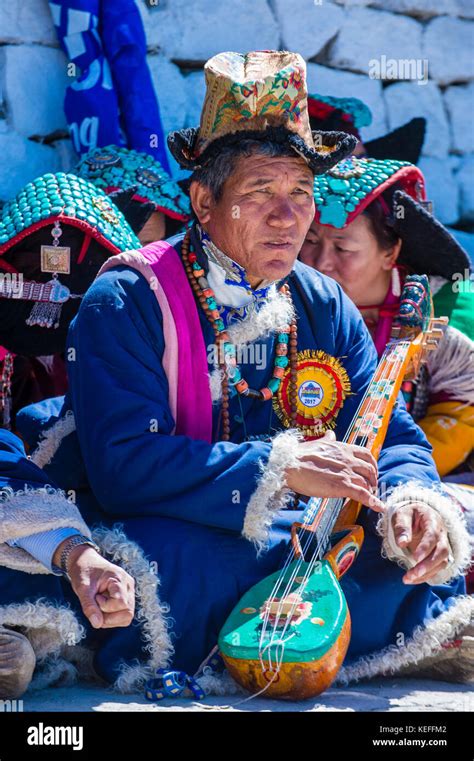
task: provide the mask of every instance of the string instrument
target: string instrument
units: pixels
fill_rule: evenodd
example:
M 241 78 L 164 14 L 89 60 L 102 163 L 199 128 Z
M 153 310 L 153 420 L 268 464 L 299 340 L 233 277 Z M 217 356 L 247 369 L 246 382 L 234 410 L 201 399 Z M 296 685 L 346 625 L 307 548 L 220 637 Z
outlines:
M 318 695 L 330 686 L 343 662 L 350 642 L 351 624 L 348 606 L 339 582 L 357 557 L 363 541 L 363 528 L 355 524 L 362 504 L 343 498 L 310 498 L 299 522 L 292 525 L 289 548 L 283 568 L 256 584 L 244 595 L 223 626 L 219 638 L 219 650 L 232 677 L 252 694 L 264 693 L 270 697 L 297 700 Z M 388 344 L 343 440 L 347 443 L 367 448 L 377 460 L 384 441 L 392 411 L 404 377 L 415 378 L 428 351 L 435 349 L 448 318 L 434 318 L 428 278 L 414 275 L 405 281 L 399 312 Z

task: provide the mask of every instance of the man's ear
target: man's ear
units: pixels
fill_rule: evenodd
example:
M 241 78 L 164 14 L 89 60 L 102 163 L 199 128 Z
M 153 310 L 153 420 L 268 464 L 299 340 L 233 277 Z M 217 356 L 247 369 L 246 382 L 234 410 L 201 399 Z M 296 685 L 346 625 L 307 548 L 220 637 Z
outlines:
M 382 265 L 383 269 L 392 270 L 399 256 L 402 244 L 402 239 L 398 238 L 397 242 L 392 246 L 384 252 L 383 263 Z
M 193 181 L 190 186 L 189 194 L 192 207 L 198 219 L 200 224 L 205 224 L 210 221 L 212 208 L 214 204 L 211 191 L 208 187 L 198 182 Z

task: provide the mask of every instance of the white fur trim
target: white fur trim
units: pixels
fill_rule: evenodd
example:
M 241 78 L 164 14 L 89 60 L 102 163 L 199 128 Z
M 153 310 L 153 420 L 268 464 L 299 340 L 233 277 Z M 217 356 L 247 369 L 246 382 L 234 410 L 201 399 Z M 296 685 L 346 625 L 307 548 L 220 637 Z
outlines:
M 63 439 L 71 433 L 76 430 L 74 415 L 72 411 L 68 410 L 53 426 L 43 433 L 37 447 L 31 455 L 31 461 L 39 467 L 43 468 L 50 463 L 57 451 Z
M 28 689 L 28 692 L 37 691 L 52 687 L 58 687 L 71 686 L 77 682 L 79 678 L 79 674 L 74 664 L 59 656 L 54 656 L 47 659 L 36 667 L 31 684 Z
M 139 545 L 127 538 L 120 526 L 116 525 L 113 529 L 99 527 L 93 531 L 93 537 L 104 552 L 111 556 L 111 561 L 121 566 L 135 579 L 137 604 L 136 617 L 142 628 L 142 635 L 146 642 L 144 649 L 150 656 L 146 664 L 138 663 L 133 666 L 124 664 L 114 686 L 118 692 L 127 693 L 143 690 L 146 680 L 153 677 L 156 669 L 166 667 L 169 663 L 173 652 L 173 648 L 168 630 L 169 626 L 166 616 L 169 612 L 169 606 L 160 602 L 158 594 L 159 579 L 151 569 L 150 565 Z
M 221 369 L 216 367 L 209 375 L 209 382 L 211 393 L 211 397 L 212 403 L 216 403 L 221 401 L 222 395 L 222 380 L 223 374 Z
M 282 329 L 288 326 L 294 318 L 294 309 L 291 301 L 277 290 L 276 285 L 271 285 L 265 303 L 258 311 L 252 306 L 243 320 L 234 322 L 226 329 L 230 340 L 235 346 L 238 354 L 244 345 L 266 337 L 271 333 Z M 219 402 L 222 397 L 222 370 L 215 366 L 209 377 L 209 381 L 211 392 L 211 398 L 213 403 Z
M 436 350 L 430 353 L 427 363 L 427 368 L 429 375 L 429 388 L 430 394 L 434 394 L 447 391 L 458 400 L 470 405 L 474 404 L 474 342 L 467 336 L 455 328 L 448 326 Z
M 34 650 L 37 660 L 41 660 L 49 656 L 59 655 L 63 645 L 74 645 L 85 636 L 85 630 L 79 623 L 74 612 L 66 606 L 56 606 L 41 600 L 34 602 L 29 602 L 0 606 L 0 625 L 9 627 L 22 627 Z
M 242 533 L 245 538 L 251 541 L 256 545 L 258 552 L 264 549 L 275 513 L 284 507 L 290 495 L 290 491 L 286 485 L 285 478 L 285 472 L 287 468 L 293 468 L 298 467 L 297 446 L 302 437 L 298 431 L 292 429 L 278 434 L 272 441 L 272 448 L 267 464 L 260 460 L 260 468 L 262 475 L 255 490 L 250 499 L 246 511 Z
M 377 525 L 377 530 L 383 538 L 383 552 L 387 558 L 396 562 L 405 568 L 412 568 L 416 563 L 408 549 L 401 549 L 396 545 L 393 531 L 392 518 L 397 508 L 409 502 L 420 502 L 428 505 L 437 511 L 442 518 L 446 527 L 454 561 L 449 566 L 428 582 L 431 585 L 442 584 L 466 571 L 470 564 L 471 558 L 470 554 L 469 537 L 464 517 L 458 503 L 437 487 L 429 488 L 417 482 L 409 482 L 394 488 L 386 502 L 386 511 L 382 513 Z
M 5 487 L 0 492 L 0 565 L 28 573 L 50 573 L 47 569 L 24 550 L 18 547 L 11 547 L 6 542 L 36 533 L 61 528 L 73 528 L 90 538 L 90 532 L 86 524 L 83 520 L 76 506 L 66 498 L 64 492 L 47 485 L 37 489 L 27 487 L 23 490 L 14 491 L 11 487 Z
M 402 644 L 398 645 L 392 645 L 368 656 L 358 659 L 354 664 L 342 667 L 337 676 L 335 685 L 345 686 L 350 683 L 379 676 L 394 674 L 404 667 L 415 664 L 427 657 L 431 657 L 441 650 L 442 645 L 455 639 L 472 620 L 474 616 L 474 598 L 470 596 L 460 596 L 452 606 L 435 619 L 430 621 L 424 626 L 417 627 L 411 637 Z
M 290 300 L 283 294 L 278 291 L 275 285 L 271 285 L 264 305 L 257 311 L 251 310 L 247 316 L 241 321 L 233 322 L 227 329 L 230 340 L 236 347 L 266 337 L 272 332 L 276 332 L 288 326 L 294 317 L 294 309 Z
M 247 694 L 245 689 L 236 682 L 227 670 L 224 670 L 221 674 L 209 673 L 208 674 L 205 668 L 203 674 L 199 676 L 197 680 L 206 695 L 220 696 L 244 694 Z

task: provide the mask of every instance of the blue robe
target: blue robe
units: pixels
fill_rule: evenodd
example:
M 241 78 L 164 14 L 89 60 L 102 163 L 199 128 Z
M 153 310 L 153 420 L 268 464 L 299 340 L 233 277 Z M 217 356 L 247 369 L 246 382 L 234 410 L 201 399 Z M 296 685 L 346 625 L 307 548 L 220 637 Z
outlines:
M 231 442 L 218 441 L 220 405 L 214 405 L 214 444 L 171 434 L 174 424 L 168 402 L 168 385 L 162 362 L 164 343 L 161 314 L 156 298 L 142 274 L 120 265 L 102 274 L 89 289 L 70 328 L 68 349 L 70 390 L 62 409 L 73 409 L 78 432 L 67 437 L 47 469 L 63 488 L 78 488 L 78 501 L 86 521 L 100 520 L 108 526 L 119 519 L 129 537 L 139 543 L 151 562 L 156 563 L 161 581 L 160 598 L 170 605 L 169 621 L 174 650 L 171 666 L 193 673 L 217 641 L 218 634 L 228 614 L 248 587 L 278 568 L 287 546 L 291 523 L 301 516 L 300 511 L 281 510 L 274 520 L 267 551 L 257 556 L 256 548 L 241 535 L 248 503 L 271 451 L 270 442 L 246 440 L 249 436 L 275 435 L 285 427 L 271 404 L 234 396 L 230 402 Z M 463 577 L 441 586 L 402 584 L 403 569 L 381 557 L 381 539 L 375 531 L 376 514 L 363 509 L 360 519 L 367 534 L 360 556 L 342 581 L 352 619 L 352 637 L 346 660 L 347 664 L 399 641 L 399 634 L 409 637 L 416 627 L 446 611 L 464 591 Z M 298 319 L 298 350 L 320 350 L 340 359 L 350 379 L 351 391 L 337 417 L 335 431 L 341 441 L 376 368 L 375 348 L 359 312 L 334 281 L 297 261 L 287 280 Z M 382 490 L 413 479 L 428 487 L 439 481 L 426 437 L 409 416 L 401 397 L 395 407 L 379 462 L 379 482 Z M 121 649 L 140 658 L 140 629 L 110 631 L 96 667 L 105 678 L 112 680 Z M 52 424 L 48 416 L 53 406 L 57 415 L 63 400 L 28 407 L 17 423 L 33 444 L 40 428 Z M 275 336 L 258 340 L 270 361 L 261 369 L 250 363 L 241 365 L 242 375 L 254 389 L 265 386 L 272 374 Z M 214 333 L 204 314 L 199 310 L 205 346 L 214 345 Z M 71 467 L 71 462 L 82 460 L 82 467 Z

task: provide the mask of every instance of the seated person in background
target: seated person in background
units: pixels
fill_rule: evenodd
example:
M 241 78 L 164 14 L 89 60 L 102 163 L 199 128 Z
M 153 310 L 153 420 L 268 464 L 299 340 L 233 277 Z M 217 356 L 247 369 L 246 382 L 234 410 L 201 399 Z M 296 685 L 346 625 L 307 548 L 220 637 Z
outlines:
M 389 338 L 393 319 L 399 308 L 401 290 L 407 273 L 429 274 L 434 300 L 435 316 L 449 316 L 449 326 L 437 349 L 429 354 L 427 363 L 414 383 L 404 383 L 404 392 L 409 409 L 431 443 L 438 472 L 445 480 L 474 486 L 474 342 L 474 296 L 469 282 L 459 282 L 470 267 L 469 258 L 459 244 L 424 206 L 424 178 L 419 169 L 405 162 L 368 160 L 351 158 L 329 171 L 327 176 L 316 178 L 314 189 L 316 214 L 300 254 L 301 261 L 336 280 L 358 307 L 371 334 L 380 358 Z M 474 510 L 474 490 L 452 488 L 451 492 L 461 500 L 473 530 Z
M 158 160 L 148 154 L 120 146 L 109 145 L 105 147 L 93 149 L 82 157 L 75 170 L 78 175 L 93 183 L 109 195 L 119 207 L 137 235 L 142 245 L 155 241 L 168 238 L 180 231 L 191 216 L 191 209 L 189 199 L 180 186 L 163 168 Z
M 91 183 L 72 174 L 47 173 L 26 184 L 16 196 L 4 205 L 0 214 L 0 425 L 15 431 L 16 412 L 27 404 L 66 393 L 67 382 L 64 352 L 69 324 L 79 308 L 80 301 L 102 265 L 109 256 L 139 245 L 139 240 L 115 203 L 100 189 Z M 130 191 L 115 199 L 118 203 L 130 202 Z
M 84 667 L 84 648 L 78 644 L 89 631 L 117 627 L 127 627 L 133 619 L 135 603 L 134 580 L 124 569 L 102 556 L 76 506 L 57 489 L 53 488 L 43 472 L 27 459 L 21 441 L 10 432 L 0 428 L 0 699 L 18 698 L 27 690 L 36 668 L 36 678 L 44 687 L 74 673 L 74 663 L 82 671 Z

